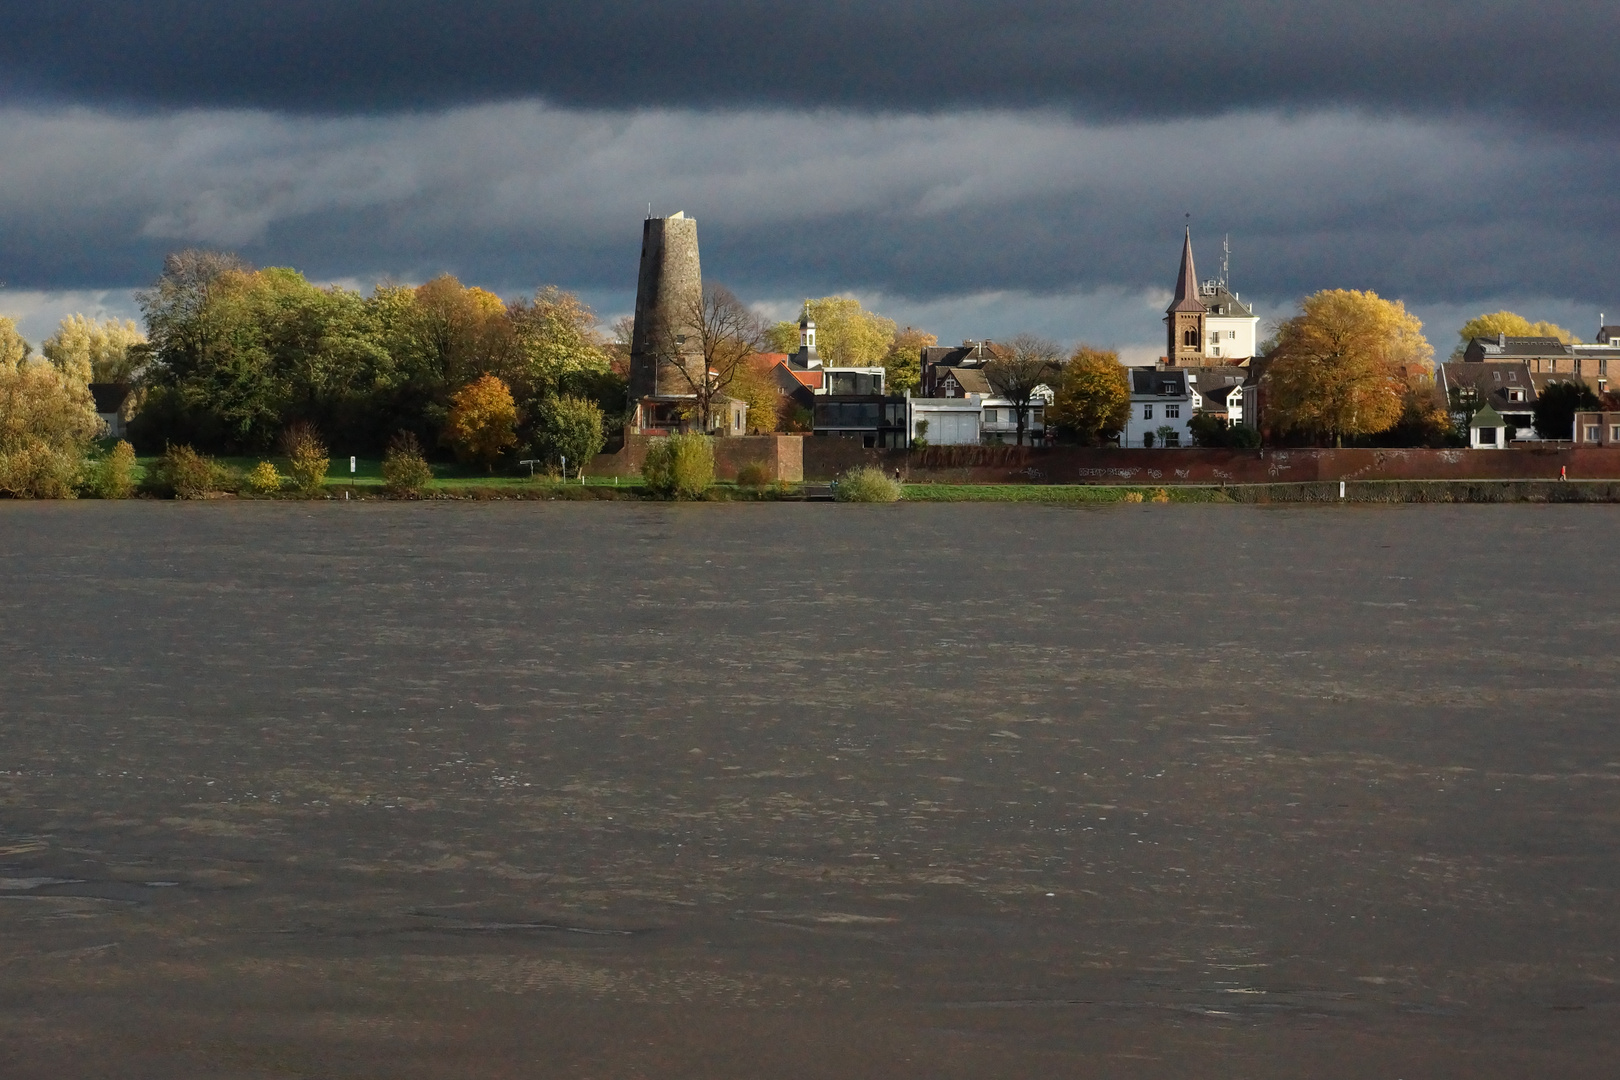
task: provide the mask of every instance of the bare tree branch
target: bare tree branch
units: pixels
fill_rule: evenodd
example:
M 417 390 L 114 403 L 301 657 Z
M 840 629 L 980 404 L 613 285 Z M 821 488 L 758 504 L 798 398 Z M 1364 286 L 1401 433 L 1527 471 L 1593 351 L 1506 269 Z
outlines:
M 994 391 L 1013 405 L 1016 415 L 1016 443 L 1022 446 L 1027 425 L 1030 406 L 1038 391 L 1055 379 L 1060 370 L 1064 354 L 1058 344 L 1033 334 L 1021 333 L 1014 338 L 1003 353 L 985 366 L 985 376 Z

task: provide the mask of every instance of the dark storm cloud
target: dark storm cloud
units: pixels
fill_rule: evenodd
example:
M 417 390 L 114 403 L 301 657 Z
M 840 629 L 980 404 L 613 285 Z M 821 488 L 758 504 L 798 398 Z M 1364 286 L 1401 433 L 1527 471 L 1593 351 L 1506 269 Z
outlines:
M 1615 150 L 1570 135 L 1339 112 L 1290 116 L 1262 113 L 1123 124 L 1083 124 L 1055 111 L 869 116 L 779 110 L 590 112 L 525 102 L 422 114 L 314 119 L 255 112 L 205 111 L 139 115 L 82 109 L 0 111 L 0 279 L 25 289 L 109 288 L 150 280 L 164 251 L 193 244 L 238 250 L 260 264 L 296 265 L 317 278 L 427 277 L 444 269 L 510 293 L 548 282 L 605 291 L 633 289 L 641 214 L 683 209 L 699 218 L 706 274 L 754 297 L 851 289 L 922 299 L 1004 290 L 1035 294 L 1166 288 L 1173 279 L 1183 210 L 1193 213 L 1202 270 L 1213 273 L 1220 233 L 1233 234 L 1235 281 L 1246 291 L 1285 298 L 1343 285 L 1432 302 L 1530 289 L 1605 305 L 1620 274 L 1620 193 L 1604 180 L 1620 165 Z M 1186 148 L 1196 149 L 1197 169 L 1174 168 Z
M 1155 0 L 1072 2 L 745 0 L 519 2 L 512 0 L 7 0 L 0 4 L 0 83 L 18 98 L 174 107 L 235 106 L 329 113 L 447 106 L 534 96 L 575 107 L 833 105 L 869 111 L 1051 105 L 1095 116 L 1182 116 L 1248 108 L 1350 106 L 1411 112 L 1509 112 L 1547 124 L 1609 123 L 1620 100 L 1620 69 L 1603 51 L 1620 37 L 1620 5 L 1589 0 L 1418 2 L 1411 0 Z

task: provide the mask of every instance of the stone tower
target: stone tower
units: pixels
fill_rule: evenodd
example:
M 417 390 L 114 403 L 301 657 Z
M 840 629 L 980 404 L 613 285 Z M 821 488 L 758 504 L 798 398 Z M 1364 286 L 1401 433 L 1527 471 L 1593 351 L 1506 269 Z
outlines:
M 1194 266 L 1189 229 L 1185 239 L 1180 271 L 1174 295 L 1165 317 L 1167 328 L 1167 350 L 1164 361 L 1170 366 L 1199 366 L 1203 364 L 1206 308 L 1199 295 L 1199 286 Z
M 702 287 L 696 221 L 679 212 L 664 218 L 648 217 L 644 225 L 630 357 L 629 386 L 631 399 L 691 392 L 679 372 L 670 369 L 669 361 L 684 363 L 697 349 L 692 325 L 694 312 L 701 303 Z

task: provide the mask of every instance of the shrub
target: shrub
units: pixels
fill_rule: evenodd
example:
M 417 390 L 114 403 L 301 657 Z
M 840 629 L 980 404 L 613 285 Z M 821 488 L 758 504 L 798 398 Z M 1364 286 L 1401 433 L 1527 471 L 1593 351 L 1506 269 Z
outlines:
M 328 449 L 313 426 L 301 421 L 288 426 L 281 439 L 283 452 L 288 459 L 293 481 L 299 492 L 307 496 L 314 496 L 322 491 L 330 462 Z
M 127 499 L 133 495 L 136 487 L 135 477 L 136 459 L 134 448 L 128 441 L 120 440 L 105 457 L 91 463 L 87 470 L 86 485 L 88 491 L 96 497 L 104 499 Z
M 739 469 L 737 476 L 737 482 L 740 486 L 749 487 L 763 487 L 770 484 L 773 479 L 771 472 L 764 463 L 757 462 L 750 462 Z
M 63 377 L 52 365 L 23 360 L 15 366 L 0 356 L 0 493 L 22 498 L 72 498 L 84 475 L 87 455 L 95 438 L 104 430 L 86 386 Z
M 182 499 L 200 498 L 226 489 L 231 479 L 229 470 L 211 458 L 198 453 L 190 445 L 169 445 L 163 456 L 148 476 L 148 483 L 155 492 Z
M 713 449 L 709 437 L 696 433 L 678 434 L 655 440 L 649 448 L 643 468 L 643 477 L 648 490 L 657 497 L 668 499 L 700 499 L 712 484 L 714 465 Z
M 846 473 L 836 486 L 834 493 L 835 500 L 843 502 L 880 502 L 885 503 L 897 501 L 902 498 L 902 488 L 900 483 L 873 466 L 860 466 Z
M 381 467 L 385 490 L 394 495 L 417 497 L 433 478 L 433 471 L 423 455 L 422 449 L 415 435 L 406 431 L 401 431 L 391 440 Z
M 1122 501 L 1126 503 L 1139 504 L 1145 501 L 1142 492 L 1125 492 Z
M 1168 492 L 1163 488 L 1158 488 L 1153 494 L 1151 500 L 1154 503 L 1170 503 L 1170 498 Z
M 259 494 L 273 494 L 282 490 L 283 478 L 272 462 L 262 461 L 247 474 L 244 483 L 253 492 Z

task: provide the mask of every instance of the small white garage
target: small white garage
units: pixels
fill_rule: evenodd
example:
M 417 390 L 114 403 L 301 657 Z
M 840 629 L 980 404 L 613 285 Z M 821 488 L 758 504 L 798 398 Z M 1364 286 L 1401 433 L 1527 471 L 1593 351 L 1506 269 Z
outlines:
M 982 395 L 970 394 L 960 398 L 922 398 L 912 397 L 907 399 L 908 431 L 913 441 L 924 440 L 927 445 L 977 445 L 981 442 Z

